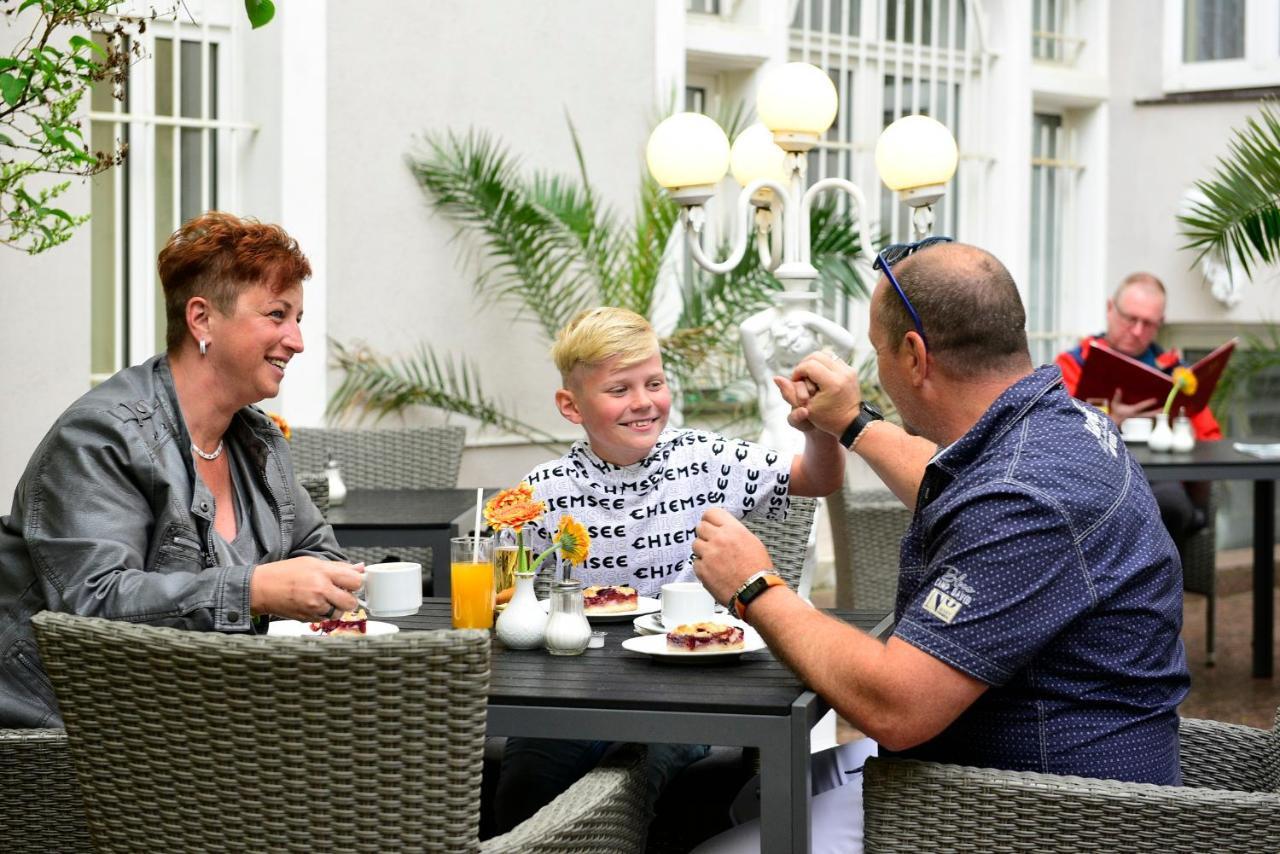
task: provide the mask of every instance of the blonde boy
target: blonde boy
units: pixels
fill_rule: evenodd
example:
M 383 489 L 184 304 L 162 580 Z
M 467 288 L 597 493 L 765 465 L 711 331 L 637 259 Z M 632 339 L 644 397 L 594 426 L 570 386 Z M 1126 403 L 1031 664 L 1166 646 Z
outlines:
M 644 318 L 623 308 L 603 307 L 581 312 L 559 333 L 551 352 L 564 384 L 555 394 L 556 407 L 567 420 L 582 426 L 586 435 L 565 456 L 535 468 L 526 479 L 549 510 L 539 521 L 525 528 L 527 540 L 538 552 L 547 547 L 561 515 L 568 512 L 587 526 L 592 541 L 587 564 L 574 573 L 587 584 L 625 584 L 655 598 L 665 582 L 696 579 L 691 566 L 691 547 L 702 513 L 717 506 L 740 518 L 751 512 L 784 519 L 790 494 L 813 496 L 830 494 L 843 483 L 844 450 L 834 438 L 805 422 L 795 425 L 806 432 L 804 454 L 791 457 L 749 442 L 691 429 L 666 429 L 672 401 L 655 332 Z M 518 825 L 592 768 L 610 746 L 609 742 L 511 738 L 506 743 L 495 801 L 495 818 L 500 833 Z M 647 758 L 650 805 L 673 775 L 708 752 L 704 745 L 649 744 Z
M 844 451 L 835 439 L 804 422 L 795 426 L 805 431 L 804 453 L 793 457 L 752 443 L 697 430 L 666 427 L 672 402 L 656 334 L 644 318 L 623 308 L 604 307 L 581 312 L 559 334 L 551 352 L 564 384 L 555 394 L 556 407 L 567 420 L 582 426 L 586 435 L 562 458 L 536 467 L 527 478 L 539 499 L 547 502 L 548 512 L 530 532 L 535 547 L 545 548 L 561 515 L 568 512 L 588 526 L 592 539 L 591 556 L 579 574 L 586 584 L 628 584 L 644 595 L 656 596 L 665 582 L 695 579 L 691 565 L 691 543 L 704 510 L 720 506 L 738 518 L 754 512 L 772 518 L 785 518 L 789 495 L 827 496 L 843 483 Z

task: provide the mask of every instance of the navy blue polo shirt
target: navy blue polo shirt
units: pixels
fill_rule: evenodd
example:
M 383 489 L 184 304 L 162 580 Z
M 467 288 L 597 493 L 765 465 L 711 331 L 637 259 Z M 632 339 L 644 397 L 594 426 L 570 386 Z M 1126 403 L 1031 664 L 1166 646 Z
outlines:
M 1175 785 L 1180 783 L 1177 707 L 1188 691 L 1189 677 L 1181 638 L 1182 568 L 1141 468 L 1127 453 L 1110 420 L 1066 394 L 1057 367 L 1044 366 L 1007 389 L 968 432 L 933 460 L 925 471 L 913 521 L 902 543 L 895 635 L 932 656 L 992 686 L 939 736 L 900 755 L 942 762 Z

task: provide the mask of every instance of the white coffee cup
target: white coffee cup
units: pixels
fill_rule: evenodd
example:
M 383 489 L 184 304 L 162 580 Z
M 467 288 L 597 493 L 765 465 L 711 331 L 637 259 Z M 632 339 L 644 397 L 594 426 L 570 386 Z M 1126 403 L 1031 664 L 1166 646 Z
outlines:
M 1153 429 L 1153 420 L 1149 418 L 1133 417 L 1124 420 L 1121 426 L 1121 433 L 1123 438 L 1130 441 L 1142 442 L 1149 438 Z
M 714 599 L 700 582 L 672 582 L 662 586 L 660 595 L 661 607 L 661 620 L 664 627 L 671 628 L 680 625 L 707 620 L 712 617 L 714 608 Z
M 385 617 L 397 617 L 413 615 L 420 610 L 422 603 L 422 575 L 421 564 L 414 562 L 397 562 L 369 565 L 365 567 L 363 584 L 357 592 L 357 598 L 370 616 Z

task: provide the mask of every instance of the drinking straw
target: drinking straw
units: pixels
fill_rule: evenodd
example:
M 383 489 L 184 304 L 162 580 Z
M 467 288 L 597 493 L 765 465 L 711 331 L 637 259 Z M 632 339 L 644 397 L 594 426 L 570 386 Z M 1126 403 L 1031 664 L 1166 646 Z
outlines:
M 473 558 L 473 563 L 479 563 L 479 544 L 483 498 L 483 487 L 477 487 L 477 500 L 475 516 L 474 535 Z

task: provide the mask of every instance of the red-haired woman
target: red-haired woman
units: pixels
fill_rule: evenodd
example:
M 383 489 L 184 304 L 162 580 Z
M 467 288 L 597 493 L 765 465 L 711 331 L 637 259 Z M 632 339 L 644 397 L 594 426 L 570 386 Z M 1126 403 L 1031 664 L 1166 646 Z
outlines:
M 237 632 L 263 631 L 262 614 L 309 620 L 358 606 L 352 592 L 361 584 L 360 570 L 346 563 L 331 530 L 295 478 L 286 442 L 273 422 L 253 404 L 277 394 L 291 358 L 302 351 L 303 282 L 312 273 L 307 259 L 282 228 L 213 211 L 190 221 L 172 236 L 158 258 L 167 316 L 166 352 L 120 372 L 76 401 L 62 414 L 36 450 L 16 490 L 11 515 L 0 519 L 0 726 L 61 726 L 57 705 L 37 655 L 29 616 L 44 609 L 183 628 Z

